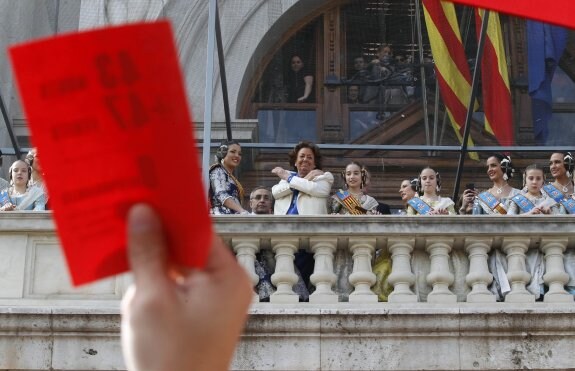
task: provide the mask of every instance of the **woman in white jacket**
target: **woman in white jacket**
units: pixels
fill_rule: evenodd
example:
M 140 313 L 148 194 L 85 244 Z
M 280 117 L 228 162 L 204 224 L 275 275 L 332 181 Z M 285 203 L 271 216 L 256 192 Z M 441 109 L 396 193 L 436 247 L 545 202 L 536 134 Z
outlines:
M 319 215 L 328 213 L 327 206 L 327 200 L 330 195 L 334 177 L 330 172 L 325 172 L 321 170 L 321 155 L 318 147 L 314 144 L 310 142 L 299 142 L 289 154 L 290 165 L 294 167 L 295 171 L 289 171 L 280 167 L 273 168 L 272 172 L 280 178 L 280 182 L 271 188 L 275 200 L 274 213 L 278 215 Z
M 322 215 L 328 213 L 327 205 L 334 179 L 332 173 L 321 171 L 321 155 L 318 147 L 310 142 L 299 142 L 289 154 L 290 165 L 297 171 L 290 171 L 278 166 L 271 171 L 280 178 L 279 183 L 272 187 L 272 193 L 275 199 L 274 210 L 275 215 Z M 309 301 L 310 276 L 313 272 L 314 264 L 313 255 L 301 249 L 295 255 L 294 264 L 296 268 L 296 272 L 304 281 L 304 287 L 295 286 L 296 291 L 299 296 L 300 301 Z

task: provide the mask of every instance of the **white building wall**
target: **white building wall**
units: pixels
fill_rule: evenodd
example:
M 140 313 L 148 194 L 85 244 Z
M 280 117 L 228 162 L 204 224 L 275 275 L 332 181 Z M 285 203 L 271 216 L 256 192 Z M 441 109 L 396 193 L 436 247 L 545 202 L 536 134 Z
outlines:
M 39 38 L 77 30 L 80 2 L 75 0 L 0 0 L 0 62 L 0 92 L 16 135 L 27 135 L 28 131 L 26 125 L 15 82 L 8 56 L 8 49 L 11 45 Z M 11 148 L 12 146 L 4 120 L 0 118 L 0 148 Z M 0 171 L 1 176 L 6 173 L 14 157 L 6 156 Z
M 179 51 L 189 101 L 192 106 L 195 120 L 203 122 L 208 15 L 208 0 L 85 0 L 81 1 L 65 0 L 0 0 L 0 20 L 1 24 L 0 45 L 5 50 L 7 45 L 72 30 L 93 28 L 122 23 L 167 18 L 171 19 Z M 219 6 L 229 94 L 232 119 L 237 119 L 238 103 L 242 99 L 241 92 L 249 82 L 252 74 L 259 66 L 259 62 L 264 53 L 274 45 L 291 24 L 325 3 L 325 0 L 290 1 L 286 0 L 259 0 L 225 1 L 219 0 Z M 12 74 L 6 60 L 0 60 L 0 90 L 5 97 L 10 97 L 8 103 L 10 115 L 13 120 L 23 119 L 20 106 L 16 99 Z M 217 64 L 214 69 L 214 93 L 213 122 L 224 122 L 223 105 L 219 69 Z M 10 144 L 0 131 L 2 148 Z M 288 12 L 288 17 L 278 22 Z

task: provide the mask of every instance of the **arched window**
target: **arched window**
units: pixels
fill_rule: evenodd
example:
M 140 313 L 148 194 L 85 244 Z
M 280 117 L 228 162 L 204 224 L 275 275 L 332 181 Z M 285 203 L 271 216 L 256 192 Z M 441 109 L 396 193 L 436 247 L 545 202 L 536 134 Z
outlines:
M 304 139 L 327 143 L 423 144 L 459 144 L 439 102 L 436 117 L 433 111 L 436 95 L 433 62 L 422 11 L 415 0 L 389 0 L 385 1 L 357 1 L 343 2 L 318 10 L 305 25 L 296 23 L 278 43 L 274 43 L 255 69 L 260 71 L 243 102 L 242 114 L 244 118 L 258 118 L 257 140 L 262 143 L 292 143 Z M 490 137 L 480 138 L 479 143 L 495 144 Z M 467 48 L 473 50 L 477 44 L 471 37 Z M 426 82 L 425 89 L 421 83 L 423 78 Z

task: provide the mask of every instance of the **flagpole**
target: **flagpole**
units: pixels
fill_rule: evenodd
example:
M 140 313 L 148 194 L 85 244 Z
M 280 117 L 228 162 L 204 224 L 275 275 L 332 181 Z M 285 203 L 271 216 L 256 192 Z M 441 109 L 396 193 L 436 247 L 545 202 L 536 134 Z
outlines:
M 431 141 L 430 140 L 430 133 L 428 111 L 427 102 L 426 79 L 424 62 L 422 33 L 421 19 L 420 0 L 415 0 L 415 7 L 416 23 L 418 38 L 418 44 L 420 67 L 421 84 L 422 92 L 422 96 L 423 106 L 422 104 L 425 131 L 426 139 L 426 144 L 429 145 Z
M 483 55 L 485 41 L 485 37 L 489 19 L 489 11 L 485 10 L 483 18 L 476 57 L 474 65 L 470 98 L 466 115 L 463 138 L 460 150 L 459 161 L 455 181 L 455 186 L 452 199 L 457 202 L 458 197 L 463 166 L 467 152 L 467 144 L 470 133 L 470 126 L 474 109 L 478 82 L 481 59 Z
M 224 107 L 224 111 L 226 123 L 227 141 L 232 141 L 231 118 L 228 94 L 226 73 L 224 56 L 219 13 L 218 6 L 215 6 L 215 32 L 217 51 L 219 68 L 220 70 L 220 78 L 222 91 L 222 95 Z
M 437 145 L 437 136 L 439 120 L 438 121 L 439 111 L 439 104 L 440 100 L 439 98 L 440 92 L 439 87 L 439 83 L 435 83 L 435 90 L 434 109 L 433 130 L 433 140 L 432 145 Z
M 216 18 L 217 14 L 216 9 L 218 5 L 216 0 L 210 0 L 209 5 L 207 39 L 206 73 L 205 87 L 204 116 L 203 144 L 202 145 L 203 150 L 202 157 L 202 170 L 205 189 L 204 190 L 207 195 L 209 188 L 209 169 L 211 142 L 212 116 L 213 83 L 214 75 L 214 51 L 216 47 L 215 44 Z
M 0 94 L 0 111 L 4 120 L 6 128 L 8 132 L 11 142 L 13 146 L 16 158 L 20 159 L 22 152 L 16 137 L 12 128 L 12 125 L 9 118 L 1 93 Z

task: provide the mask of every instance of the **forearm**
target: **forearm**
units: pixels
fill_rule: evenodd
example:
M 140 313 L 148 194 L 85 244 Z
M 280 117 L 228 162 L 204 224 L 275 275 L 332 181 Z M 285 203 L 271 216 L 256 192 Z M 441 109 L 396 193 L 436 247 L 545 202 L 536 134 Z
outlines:
M 460 215 L 468 215 L 473 213 L 473 204 L 465 204 L 464 206 L 460 207 L 459 212 Z
M 247 212 L 246 210 L 231 197 L 228 197 L 223 203 L 224 206 L 239 213 L 243 213 Z
M 308 83 L 309 82 L 306 82 L 305 87 L 303 99 L 307 99 L 311 93 L 312 87 L 312 82 Z
M 290 183 L 290 187 L 299 191 L 310 195 L 316 197 L 328 197 L 330 193 L 333 182 L 333 176 L 329 173 L 325 173 L 322 177 L 322 179 L 317 179 L 313 181 L 307 180 L 303 178 L 295 177 L 291 179 Z
M 272 194 L 275 200 L 281 199 L 286 197 L 290 197 L 293 192 L 286 180 L 281 180 L 280 182 L 272 187 Z
M 309 96 L 311 93 L 313 85 L 313 80 L 314 80 L 313 76 L 305 76 L 304 79 L 305 86 L 304 91 L 304 96 L 300 98 L 303 100 L 306 100 Z

